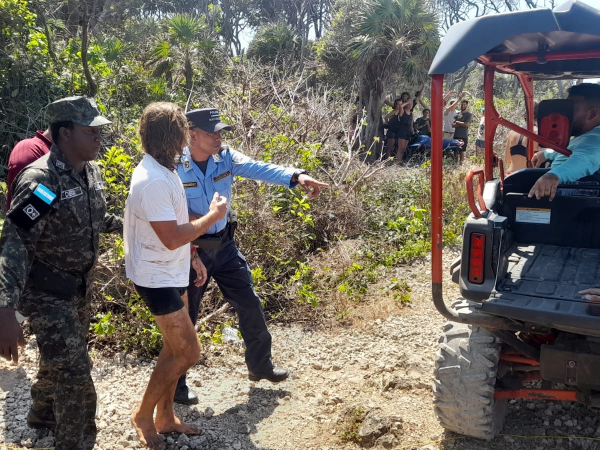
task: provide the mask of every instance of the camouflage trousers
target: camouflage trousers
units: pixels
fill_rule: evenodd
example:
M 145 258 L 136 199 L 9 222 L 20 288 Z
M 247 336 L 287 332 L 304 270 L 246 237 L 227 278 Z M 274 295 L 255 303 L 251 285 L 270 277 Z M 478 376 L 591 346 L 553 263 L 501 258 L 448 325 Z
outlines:
M 96 438 L 95 414 L 97 397 L 91 376 L 91 363 L 87 350 L 87 340 L 91 311 L 91 304 L 84 294 L 69 299 L 61 298 L 29 288 L 27 288 L 19 303 L 19 309 L 24 315 L 28 315 L 31 328 L 36 337 L 39 350 L 39 370 L 31 391 L 33 402 L 32 409 L 37 416 L 49 420 L 56 419 L 55 442 L 55 450 L 93 450 Z

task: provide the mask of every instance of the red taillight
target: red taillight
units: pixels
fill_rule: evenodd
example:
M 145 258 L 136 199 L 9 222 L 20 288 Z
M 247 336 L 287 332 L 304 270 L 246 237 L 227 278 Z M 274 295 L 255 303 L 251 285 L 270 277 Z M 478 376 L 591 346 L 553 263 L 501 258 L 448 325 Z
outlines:
M 471 233 L 470 249 L 469 270 L 468 280 L 472 283 L 477 284 L 483 284 L 484 280 L 485 243 L 485 235 L 480 233 Z

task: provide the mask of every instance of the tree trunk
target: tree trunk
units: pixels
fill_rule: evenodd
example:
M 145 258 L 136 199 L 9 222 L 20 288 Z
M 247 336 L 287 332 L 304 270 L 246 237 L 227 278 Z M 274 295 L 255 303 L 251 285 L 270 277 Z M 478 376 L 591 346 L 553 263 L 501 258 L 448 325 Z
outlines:
M 463 91 L 469 74 L 477 67 L 477 63 L 471 62 L 461 70 L 458 74 L 453 74 L 448 78 L 447 87 L 448 90 L 454 90 L 458 94 Z M 459 85 L 457 89 L 455 88 L 457 84 Z
M 363 139 L 362 141 L 365 146 L 364 150 L 370 152 L 368 160 L 375 160 L 379 158 L 382 145 L 382 138 L 381 133 L 382 123 L 381 108 L 383 103 L 384 91 L 384 87 L 382 81 L 379 77 L 381 71 L 379 67 L 368 67 L 360 82 L 359 119 L 360 119 L 363 107 L 366 111 L 366 126 L 363 131 Z
M 47 40 L 48 48 L 48 54 L 54 63 L 57 63 L 57 58 L 54 52 L 53 47 L 53 42 L 49 27 L 48 26 L 42 6 L 38 4 L 36 8 L 36 13 L 40 23 L 43 29 Z
M 562 80 L 558 79 L 560 80 L 557 80 L 557 84 L 559 96 L 561 99 L 565 98 L 564 92 L 564 88 Z
M 80 0 L 84 5 L 80 5 L 80 1 L 77 0 L 68 0 L 67 5 L 67 31 L 71 37 L 75 37 L 77 33 L 79 23 L 80 13 L 80 6 L 86 6 L 85 4 L 85 0 Z
M 193 69 L 190 58 L 189 51 L 186 51 L 185 60 L 185 84 L 186 92 L 188 95 L 192 88 L 193 78 Z
M 167 88 L 170 90 L 168 91 L 172 91 L 173 87 L 173 73 L 171 68 L 168 68 L 165 72 L 165 77 L 167 84 Z
M 97 93 L 98 87 L 91 74 L 88 63 L 87 55 L 89 43 L 88 36 L 88 22 L 89 18 L 87 6 L 86 2 L 82 2 L 83 13 L 82 20 L 81 50 L 81 56 L 83 69 L 84 73 L 87 83 L 87 95 L 90 97 L 94 97 Z
M 513 77 L 512 96 L 512 97 L 514 100 L 517 96 L 519 92 L 519 87 L 520 89 L 521 85 L 517 77 Z

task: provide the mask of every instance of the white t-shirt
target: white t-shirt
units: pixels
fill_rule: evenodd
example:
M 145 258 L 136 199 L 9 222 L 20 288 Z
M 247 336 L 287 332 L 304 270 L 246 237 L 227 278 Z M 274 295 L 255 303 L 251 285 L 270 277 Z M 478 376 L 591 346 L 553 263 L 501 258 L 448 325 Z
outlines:
M 178 175 L 158 163 L 152 156 L 145 154 L 143 158 L 134 171 L 131 180 L 130 189 L 125 209 L 124 222 L 124 239 L 126 276 L 139 286 L 152 288 L 169 287 L 187 287 L 189 279 L 190 257 L 190 246 L 186 245 L 174 250 L 170 250 L 164 246 L 152 228 L 150 222 L 176 220 L 178 225 L 188 223 L 189 219 L 185 191 Z
M 455 130 L 453 126 L 452 128 L 453 121 L 454 123 L 454 118 L 457 113 L 455 110 L 450 110 L 452 111 L 446 112 L 444 110 L 443 125 L 443 131 L 446 132 L 450 132 L 454 133 Z

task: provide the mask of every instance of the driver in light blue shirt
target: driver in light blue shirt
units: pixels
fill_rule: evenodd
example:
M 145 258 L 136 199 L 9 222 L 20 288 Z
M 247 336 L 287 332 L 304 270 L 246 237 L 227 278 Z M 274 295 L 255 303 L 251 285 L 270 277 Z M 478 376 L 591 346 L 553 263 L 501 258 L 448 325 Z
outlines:
M 528 194 L 530 198 L 535 196 L 538 200 L 546 195 L 551 201 L 556 196 L 557 186 L 561 183 L 573 182 L 600 171 L 600 84 L 583 83 L 570 88 L 568 98 L 573 100 L 574 106 L 574 111 L 571 136 L 573 137 L 567 148 L 573 151 L 569 158 L 559 153 L 538 152 L 531 161 L 538 167 L 547 159 L 554 160 L 551 170 L 538 179 Z
M 233 180 L 236 176 L 263 181 L 293 188 L 298 185 L 306 191 L 310 200 L 319 196 L 320 188 L 329 186 L 306 175 L 306 171 L 253 160 L 239 152 L 232 149 L 222 143 L 221 130 L 230 131 L 231 127 L 221 121 L 219 111 L 213 107 L 190 111 L 186 115 L 190 123 L 190 145 L 176 169 L 184 187 L 191 219 L 208 213 L 210 203 L 216 193 L 231 200 Z M 251 381 L 266 379 L 272 382 L 284 381 L 290 375 L 286 369 L 274 366 L 271 360 L 271 336 L 268 330 L 260 300 L 253 288 L 251 272 L 245 259 L 237 248 L 233 235 L 236 224 L 229 213 L 228 217 L 216 223 L 207 232 L 193 243 L 198 246 L 197 252 L 207 269 L 207 280 L 203 286 L 197 287 L 193 282 L 197 276 L 191 268 L 188 296 L 190 318 L 195 325 L 197 319 L 201 300 L 210 279 L 214 278 L 225 298 L 234 308 L 238 314 L 240 331 L 246 345 L 246 361 Z M 180 378 L 175 394 L 175 401 L 184 404 L 198 404 L 198 397 L 186 384 L 185 374 Z

